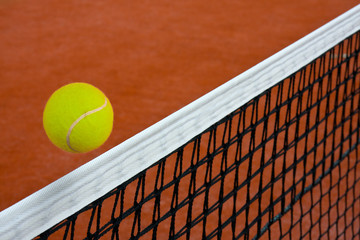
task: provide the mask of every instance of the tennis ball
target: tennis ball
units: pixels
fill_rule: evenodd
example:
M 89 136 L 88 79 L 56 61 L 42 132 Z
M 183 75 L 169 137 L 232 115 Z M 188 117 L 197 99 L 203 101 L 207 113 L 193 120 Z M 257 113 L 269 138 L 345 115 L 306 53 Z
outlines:
M 113 125 L 113 110 L 110 102 L 106 96 L 97 88 L 87 83 L 71 83 L 60 88 L 53 93 L 47 102 L 43 114 L 43 125 L 46 133 L 51 142 L 59 148 L 72 153 L 85 153 L 93 150 L 99 147 L 107 140 L 111 133 Z

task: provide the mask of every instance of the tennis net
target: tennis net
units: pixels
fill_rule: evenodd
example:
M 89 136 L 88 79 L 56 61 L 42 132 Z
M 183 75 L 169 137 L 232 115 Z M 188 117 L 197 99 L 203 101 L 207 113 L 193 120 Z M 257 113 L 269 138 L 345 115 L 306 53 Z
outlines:
M 5 239 L 130 239 L 285 239 L 311 238 L 322 239 L 345 238 L 360 238 L 360 55 L 360 7 L 358 6 L 198 100 L 36 193 L 0 213 L 0 235 Z

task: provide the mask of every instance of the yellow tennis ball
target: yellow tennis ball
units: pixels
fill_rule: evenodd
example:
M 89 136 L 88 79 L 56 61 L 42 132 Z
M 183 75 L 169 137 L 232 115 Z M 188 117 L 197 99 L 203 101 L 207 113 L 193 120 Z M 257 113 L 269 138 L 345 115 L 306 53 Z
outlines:
M 43 126 L 48 137 L 54 145 L 66 151 L 74 153 L 83 153 L 91 151 L 99 147 L 107 140 L 111 133 L 113 125 L 113 110 L 110 102 L 106 96 L 97 88 L 87 83 L 72 83 L 62 87 L 54 92 L 49 99 L 45 107 L 43 114 Z

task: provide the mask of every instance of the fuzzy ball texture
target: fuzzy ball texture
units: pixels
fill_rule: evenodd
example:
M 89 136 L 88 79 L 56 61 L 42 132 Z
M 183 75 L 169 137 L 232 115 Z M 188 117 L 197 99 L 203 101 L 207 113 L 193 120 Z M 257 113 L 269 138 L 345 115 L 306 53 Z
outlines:
M 59 148 L 72 153 L 85 153 L 93 150 L 99 147 L 107 140 L 111 133 L 113 125 L 113 110 L 109 99 L 98 88 L 86 83 L 72 83 L 62 87 L 54 92 L 49 99 L 45 107 L 43 114 L 43 125 L 46 133 L 51 142 Z

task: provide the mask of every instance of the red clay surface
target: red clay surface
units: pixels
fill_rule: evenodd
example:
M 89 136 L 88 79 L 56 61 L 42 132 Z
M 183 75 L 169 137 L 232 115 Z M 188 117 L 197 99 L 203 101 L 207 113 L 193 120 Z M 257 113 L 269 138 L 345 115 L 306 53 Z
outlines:
M 2 0 L 0 4 L 0 132 L 0 211 L 8 207 L 146 128 L 309 33 L 357 4 L 358 0 L 305 0 L 299 1 L 277 0 L 205 1 L 195 0 L 173 1 L 160 0 L 154 1 L 114 1 Z M 111 101 L 115 112 L 114 130 L 109 140 L 99 149 L 87 154 L 70 154 L 58 149 L 49 142 L 42 127 L 42 112 L 48 98 L 53 91 L 65 84 L 78 81 L 91 83 L 102 90 Z

